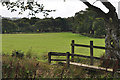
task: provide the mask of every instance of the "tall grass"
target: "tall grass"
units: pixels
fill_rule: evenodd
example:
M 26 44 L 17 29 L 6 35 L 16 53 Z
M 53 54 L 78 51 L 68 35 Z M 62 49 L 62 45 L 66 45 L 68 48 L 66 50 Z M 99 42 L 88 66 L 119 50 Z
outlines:
M 48 63 L 44 63 L 36 60 L 36 58 L 28 58 L 24 56 L 24 58 L 19 58 L 14 56 L 14 57 L 6 55 L 4 55 L 3 58 L 3 64 L 2 68 L 3 68 L 2 70 L 3 78 L 37 78 L 35 79 L 44 78 L 60 78 L 58 79 L 67 78 L 110 78 L 112 74 L 100 71 L 92 70 L 91 70 L 79 67 L 80 66 L 76 66 L 70 65 L 70 66 L 68 69 L 65 64 L 59 64 L 61 63 L 54 65 L 49 65 Z

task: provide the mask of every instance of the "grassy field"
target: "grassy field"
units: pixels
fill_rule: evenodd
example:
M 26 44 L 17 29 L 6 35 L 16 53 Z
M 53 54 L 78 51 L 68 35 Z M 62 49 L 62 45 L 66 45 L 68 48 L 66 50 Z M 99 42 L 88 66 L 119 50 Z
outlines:
M 71 40 L 75 40 L 75 43 L 77 43 L 89 45 L 90 40 L 93 40 L 94 41 L 94 45 L 99 46 L 103 46 L 105 45 L 104 40 L 105 39 L 92 38 L 86 37 L 79 34 L 75 34 L 68 32 L 64 32 L 60 33 L 46 33 L 30 34 L 3 34 L 2 37 L 2 51 L 7 54 L 8 52 L 9 54 L 13 51 L 11 50 L 21 50 L 26 53 L 28 51 L 31 49 L 33 53 L 33 55 L 38 56 L 45 55 L 49 52 L 53 51 L 62 52 L 70 52 L 71 50 L 71 45 L 70 47 L 71 41 Z M 89 55 L 89 48 L 84 48 L 80 47 L 75 49 L 75 53 L 79 54 L 88 55 Z M 94 56 L 99 56 L 103 54 L 104 52 L 104 50 L 94 49 Z

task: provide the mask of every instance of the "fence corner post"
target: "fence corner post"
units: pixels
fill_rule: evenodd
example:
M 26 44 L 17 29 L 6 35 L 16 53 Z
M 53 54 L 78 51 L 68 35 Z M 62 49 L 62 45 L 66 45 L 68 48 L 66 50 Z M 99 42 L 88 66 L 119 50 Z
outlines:
M 51 61 L 51 52 L 49 52 L 48 55 L 48 62 L 50 65 Z
M 72 47 L 71 51 L 72 49 L 71 53 L 72 53 L 71 57 L 71 61 L 74 62 L 74 46 L 75 42 L 76 41 L 72 40 L 71 49 Z
M 90 41 L 90 55 L 91 59 L 90 57 L 91 60 L 90 65 L 93 65 L 93 41 Z
M 70 53 L 68 51 L 66 54 L 67 59 L 66 62 L 68 68 L 70 64 Z

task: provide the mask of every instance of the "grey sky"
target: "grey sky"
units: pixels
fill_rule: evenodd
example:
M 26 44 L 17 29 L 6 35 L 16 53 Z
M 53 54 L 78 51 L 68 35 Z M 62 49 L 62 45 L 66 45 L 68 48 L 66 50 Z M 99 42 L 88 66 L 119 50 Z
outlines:
M 38 1 L 43 4 L 44 4 L 46 10 L 47 9 L 52 9 L 57 11 L 55 12 L 50 13 L 48 17 L 55 17 L 53 18 L 58 17 L 69 17 L 74 16 L 75 13 L 81 10 L 86 10 L 84 9 L 88 7 L 87 6 L 83 4 L 80 0 L 66 0 L 66 2 L 63 1 L 65 0 L 36 0 Z M 28 17 L 28 11 L 24 12 L 22 15 L 18 15 L 18 12 L 12 12 L 12 13 L 9 11 L 4 7 L 3 8 L 0 4 L 0 15 L 2 15 L 4 17 Z M 105 12 L 108 12 L 108 9 L 105 8 L 102 4 L 102 2 L 101 4 L 98 0 L 94 5 L 100 8 Z M 109 0 L 116 8 L 116 9 L 118 13 L 118 3 L 120 0 Z M 40 13 L 36 15 L 37 17 L 44 18 L 43 14 Z M 89 2 L 93 4 L 96 0 L 88 0 Z

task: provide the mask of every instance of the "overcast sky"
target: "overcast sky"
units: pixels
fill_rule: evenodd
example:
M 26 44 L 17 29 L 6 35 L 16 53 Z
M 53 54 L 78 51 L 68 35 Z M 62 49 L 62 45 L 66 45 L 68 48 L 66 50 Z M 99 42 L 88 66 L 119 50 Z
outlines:
M 64 18 L 74 16 L 76 12 L 77 12 L 81 10 L 86 10 L 84 9 L 88 7 L 87 6 L 83 4 L 80 0 L 66 0 L 66 2 L 63 1 L 65 0 L 36 0 L 38 1 L 45 6 L 45 9 L 49 9 L 56 10 L 55 12 L 51 12 L 48 17 L 52 17 L 54 18 L 58 17 L 62 17 Z M 8 11 L 6 7 L 3 7 L 0 3 L 0 15 L 2 15 L 4 17 L 28 17 L 28 11 L 24 12 L 22 15 L 18 15 L 18 12 L 13 12 L 11 13 L 12 12 Z M 100 8 L 105 12 L 107 13 L 108 11 L 108 9 L 107 9 L 102 5 L 103 4 L 98 1 L 95 3 L 94 2 L 97 0 L 88 0 L 89 2 L 93 4 L 94 3 L 94 5 Z M 117 14 L 118 12 L 118 3 L 120 0 L 109 0 L 116 8 Z M 39 13 L 39 14 L 35 15 L 40 18 L 44 18 L 43 14 Z

